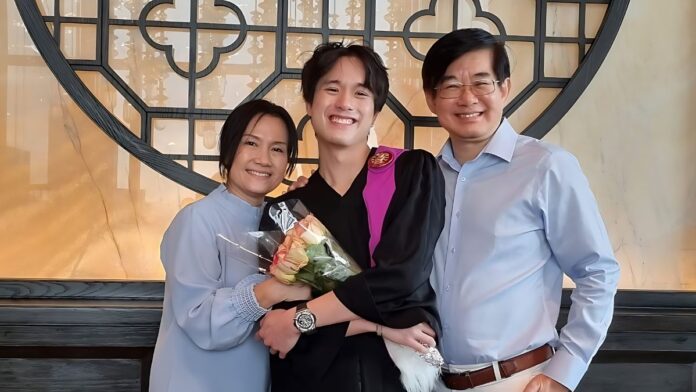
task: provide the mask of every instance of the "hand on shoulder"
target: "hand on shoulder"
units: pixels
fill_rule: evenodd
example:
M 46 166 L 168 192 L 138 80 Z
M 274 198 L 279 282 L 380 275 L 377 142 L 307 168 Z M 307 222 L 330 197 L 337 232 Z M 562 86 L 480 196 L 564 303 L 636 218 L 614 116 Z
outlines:
M 308 178 L 304 176 L 300 176 L 288 187 L 287 191 L 289 192 L 305 187 L 308 183 Z

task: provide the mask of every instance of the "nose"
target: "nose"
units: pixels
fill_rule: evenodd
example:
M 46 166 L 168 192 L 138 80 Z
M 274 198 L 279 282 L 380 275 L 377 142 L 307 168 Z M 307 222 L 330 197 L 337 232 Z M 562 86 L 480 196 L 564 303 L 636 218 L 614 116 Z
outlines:
M 271 164 L 270 154 L 270 150 L 266 148 L 259 148 L 256 155 L 255 159 L 255 163 L 256 163 L 262 166 L 270 166 Z
M 353 97 L 351 92 L 347 90 L 344 90 L 338 95 L 336 103 L 337 107 L 342 110 L 353 110 Z
M 460 89 L 460 94 L 457 100 L 458 104 L 466 106 L 472 105 L 478 103 L 478 96 L 473 94 L 470 86 L 462 86 Z

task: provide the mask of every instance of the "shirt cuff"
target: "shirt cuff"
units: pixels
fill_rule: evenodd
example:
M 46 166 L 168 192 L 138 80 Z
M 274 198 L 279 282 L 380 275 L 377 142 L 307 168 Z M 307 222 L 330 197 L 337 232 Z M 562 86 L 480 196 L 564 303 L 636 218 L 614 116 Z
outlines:
M 543 374 L 562 384 L 573 392 L 577 386 L 587 370 L 589 364 L 587 364 L 579 358 L 572 355 L 565 348 L 561 347 L 557 349 L 554 355 L 544 369 Z
M 266 280 L 266 276 L 259 274 L 252 274 L 238 282 L 231 297 L 231 300 L 240 317 L 249 322 L 255 322 L 260 318 L 266 314 L 269 310 L 260 306 L 256 298 L 253 290 L 255 285 Z

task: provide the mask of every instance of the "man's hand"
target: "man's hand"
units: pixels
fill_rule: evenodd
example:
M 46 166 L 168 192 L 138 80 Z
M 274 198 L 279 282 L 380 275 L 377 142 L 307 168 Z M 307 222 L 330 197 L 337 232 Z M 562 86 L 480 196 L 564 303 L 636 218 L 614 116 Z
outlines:
M 540 374 L 536 376 L 528 383 L 523 392 L 569 392 L 570 390 L 561 384 L 545 375 Z
M 297 189 L 302 188 L 307 185 L 308 181 L 308 178 L 304 176 L 299 176 L 288 188 L 287 192 L 293 191 Z
M 293 320 L 295 313 L 295 308 L 287 310 L 281 310 L 281 309 L 269 311 L 260 322 L 260 329 L 257 334 L 257 338 L 263 342 L 263 344 L 270 348 L 272 354 L 278 353 L 280 358 L 284 359 L 287 354 L 296 344 L 300 336 L 300 332 L 295 328 Z
M 434 347 L 436 344 L 434 331 L 427 323 L 421 323 L 412 327 L 403 329 L 395 329 L 387 327 L 383 327 L 382 332 L 383 337 L 395 343 L 410 347 L 418 352 L 425 353 L 428 351 L 428 347 Z

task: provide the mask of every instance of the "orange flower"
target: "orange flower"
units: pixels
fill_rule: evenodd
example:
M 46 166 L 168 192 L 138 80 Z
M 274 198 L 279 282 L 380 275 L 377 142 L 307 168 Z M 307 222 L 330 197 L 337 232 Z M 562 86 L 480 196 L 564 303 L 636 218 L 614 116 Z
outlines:
M 280 244 L 274 256 L 270 271 L 272 275 L 282 282 L 288 284 L 296 282 L 295 276 L 300 269 L 307 265 L 309 261 L 305 250 L 306 244 L 291 231 L 286 236 L 282 244 Z
M 286 267 L 280 267 L 281 263 L 283 263 L 286 257 L 288 250 L 284 243 L 278 246 L 278 249 L 274 255 L 272 264 L 270 267 L 270 273 L 276 278 L 280 281 L 286 284 L 291 284 L 295 282 L 295 273 L 288 271 Z
M 295 225 L 295 232 L 308 244 L 319 244 L 327 238 L 328 231 L 314 215 L 310 214 Z
M 305 250 L 306 246 L 305 242 L 300 239 L 293 239 L 285 257 L 286 261 L 293 264 L 296 268 L 298 270 L 306 266 L 309 260 Z
M 275 265 L 271 265 L 270 270 L 270 274 L 280 281 L 285 284 L 292 284 L 296 282 L 296 278 L 294 273 L 286 273 L 281 269 L 280 264 Z

